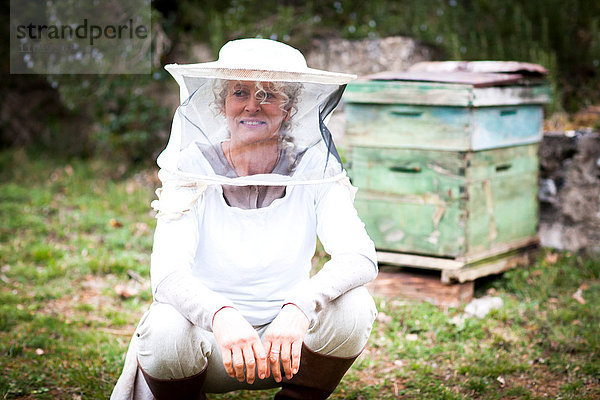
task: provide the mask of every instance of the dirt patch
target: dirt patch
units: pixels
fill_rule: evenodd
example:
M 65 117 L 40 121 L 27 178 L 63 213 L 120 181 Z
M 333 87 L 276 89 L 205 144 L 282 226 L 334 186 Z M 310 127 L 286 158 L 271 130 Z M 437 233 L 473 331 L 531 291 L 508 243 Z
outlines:
M 106 317 L 106 312 L 117 311 L 124 309 L 123 300 L 137 295 L 145 290 L 149 290 L 147 283 L 139 283 L 134 278 L 124 282 L 117 279 L 114 275 L 100 276 L 88 275 L 81 281 L 72 283 L 77 289 L 75 293 L 65 295 L 57 299 L 48 301 L 38 312 L 63 319 L 67 323 L 83 319 L 90 322 L 98 322 L 108 326 L 101 330 L 117 335 L 130 336 L 134 330 L 137 321 L 133 320 L 128 324 L 114 329 L 110 327 L 111 323 L 110 319 Z

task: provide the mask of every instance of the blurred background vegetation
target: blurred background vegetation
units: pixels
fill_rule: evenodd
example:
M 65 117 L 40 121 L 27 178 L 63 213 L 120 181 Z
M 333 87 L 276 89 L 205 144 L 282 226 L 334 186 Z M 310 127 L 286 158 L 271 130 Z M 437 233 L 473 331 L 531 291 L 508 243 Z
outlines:
M 286 42 L 304 51 L 310 48 L 312 39 L 338 37 L 352 39 L 375 38 L 398 35 L 409 36 L 437 49 L 441 60 L 514 60 L 538 63 L 549 69 L 549 78 L 555 97 L 549 113 L 560 112 L 573 113 L 600 102 L 600 2 L 593 0 L 373 0 L 252 1 L 248 0 L 153 0 L 154 72 L 150 75 L 84 75 L 70 76 L 8 75 L 0 82 L 0 148 L 25 147 L 68 157 L 83 157 L 100 154 L 135 163 L 151 163 L 167 141 L 172 112 L 163 100 L 166 90 L 176 97 L 177 88 L 161 66 L 171 62 L 195 62 L 189 50 L 196 43 L 207 43 L 215 60 L 219 49 L 228 40 L 243 37 L 266 37 Z M 2 34 L 8 44 L 9 0 L 2 0 Z M 4 71 L 9 71 L 8 46 L 1 49 Z
M 147 205 L 157 181 L 149 167 L 166 143 L 179 88 L 161 67 L 170 62 L 197 62 L 195 44 L 205 43 L 213 60 L 226 40 L 259 36 L 281 40 L 307 52 L 314 39 L 335 38 L 360 39 L 404 35 L 434 47 L 441 60 L 514 60 L 538 63 L 547 67 L 555 98 L 550 112 L 570 115 L 595 105 L 600 111 L 600 2 L 596 0 L 346 0 L 335 1 L 153 0 L 154 71 L 149 75 L 9 75 L 9 0 L 0 0 L 0 32 L 5 44 L 0 51 L 0 216 L 0 398 L 56 399 L 107 398 L 121 369 L 123 354 L 136 321 L 152 299 L 146 280 L 155 218 Z M 502 296 L 506 306 L 482 320 L 462 317 L 462 310 L 441 310 L 426 304 L 379 301 L 380 314 L 367 350 L 333 398 L 518 399 L 588 399 L 599 398 L 600 344 L 598 309 L 600 305 L 599 263 L 576 254 L 543 252 L 534 265 L 506 273 L 503 279 L 487 281 L 476 293 Z M 249 399 L 255 396 L 219 395 L 220 399 Z

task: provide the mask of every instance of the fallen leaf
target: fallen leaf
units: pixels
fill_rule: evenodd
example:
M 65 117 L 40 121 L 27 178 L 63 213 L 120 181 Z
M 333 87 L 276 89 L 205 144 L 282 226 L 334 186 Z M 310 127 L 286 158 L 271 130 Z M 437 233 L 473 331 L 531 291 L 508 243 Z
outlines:
M 114 228 L 119 228 L 123 226 L 123 224 L 117 220 L 113 218 L 109 221 L 110 226 Z
M 383 312 L 379 312 L 376 319 L 377 319 L 377 321 L 382 323 L 384 324 L 388 324 L 392 322 L 393 318 L 390 316 L 389 316 Z
M 582 293 L 583 295 L 583 291 L 582 287 L 579 287 L 576 292 L 572 295 L 572 298 L 578 302 L 583 305 L 586 304 L 586 300 L 583 298 Z
M 139 222 L 135 224 L 135 230 L 134 234 L 139 236 L 144 235 L 151 233 L 151 229 L 147 224 L 142 222 Z
M 558 253 L 547 253 L 545 257 L 545 261 L 549 264 L 554 264 L 558 261 L 559 255 Z
M 139 294 L 139 289 L 136 287 L 130 286 L 124 283 L 118 283 L 114 288 L 115 292 L 121 297 L 126 299 L 136 295 Z

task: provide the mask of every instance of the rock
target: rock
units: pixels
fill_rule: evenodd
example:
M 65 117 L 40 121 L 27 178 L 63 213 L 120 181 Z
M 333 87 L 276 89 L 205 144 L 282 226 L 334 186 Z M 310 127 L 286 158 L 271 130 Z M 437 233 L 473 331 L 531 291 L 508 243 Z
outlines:
M 465 313 L 469 315 L 475 316 L 479 318 L 485 317 L 491 310 L 501 308 L 503 305 L 503 300 L 499 297 L 495 297 L 485 296 L 480 298 L 472 300 L 465 308 Z
M 556 203 L 557 199 L 556 200 L 557 190 L 556 185 L 553 179 L 541 179 L 540 184 L 538 197 L 540 201 L 551 203 Z

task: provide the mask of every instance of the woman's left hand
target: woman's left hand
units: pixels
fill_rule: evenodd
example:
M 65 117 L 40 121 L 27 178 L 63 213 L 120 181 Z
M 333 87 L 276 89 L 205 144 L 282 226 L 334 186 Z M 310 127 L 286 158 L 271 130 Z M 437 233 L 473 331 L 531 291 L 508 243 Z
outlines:
M 300 363 L 300 356 L 303 341 L 309 326 L 309 321 L 305 314 L 294 304 L 288 304 L 283 307 L 278 315 L 270 325 L 265 334 L 264 341 L 264 346 L 274 378 L 278 383 L 282 380 L 281 371 L 279 364 L 280 359 L 287 379 L 291 379 L 298 371 Z

